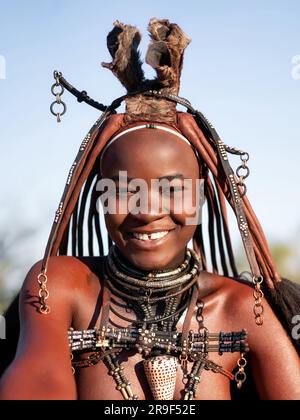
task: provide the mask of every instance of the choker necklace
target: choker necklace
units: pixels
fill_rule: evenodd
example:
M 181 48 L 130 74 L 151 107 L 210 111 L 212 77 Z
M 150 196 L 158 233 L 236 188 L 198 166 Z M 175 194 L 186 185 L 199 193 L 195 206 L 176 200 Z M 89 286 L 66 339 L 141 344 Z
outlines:
M 200 271 L 200 259 L 193 250 L 187 249 L 184 262 L 175 269 L 171 269 L 157 272 L 151 271 L 150 272 L 140 271 L 132 268 L 119 259 L 119 256 L 115 247 L 111 247 L 110 251 L 105 264 L 105 274 L 107 285 L 113 293 L 122 298 L 143 302 L 154 303 L 172 297 L 176 296 L 191 288 L 197 279 L 196 276 Z
M 105 281 L 110 292 L 127 303 L 136 315 L 136 319 L 128 318 L 119 314 L 118 308 L 123 306 L 112 298 L 111 301 L 110 310 L 121 319 L 133 324 L 137 324 L 153 330 L 161 329 L 165 331 L 175 329 L 176 324 L 181 315 L 188 305 L 190 299 L 192 288 L 197 280 L 197 275 L 200 271 L 200 259 L 196 253 L 192 250 L 186 248 L 185 259 L 179 266 L 174 269 L 144 271 L 130 266 L 120 254 L 119 250 L 114 246 L 111 248 L 105 264 Z

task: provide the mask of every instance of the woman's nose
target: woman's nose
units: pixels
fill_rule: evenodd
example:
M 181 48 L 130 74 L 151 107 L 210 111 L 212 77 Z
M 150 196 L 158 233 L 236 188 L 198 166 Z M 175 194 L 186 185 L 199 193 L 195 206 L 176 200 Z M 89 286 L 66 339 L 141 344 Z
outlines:
M 140 219 L 147 220 L 151 220 L 159 218 L 165 215 L 170 213 L 168 203 L 166 203 L 166 200 L 162 200 L 162 198 L 156 189 L 147 191 L 147 192 L 143 191 L 139 193 L 139 198 L 136 198 L 129 203 L 128 209 L 131 214 Z

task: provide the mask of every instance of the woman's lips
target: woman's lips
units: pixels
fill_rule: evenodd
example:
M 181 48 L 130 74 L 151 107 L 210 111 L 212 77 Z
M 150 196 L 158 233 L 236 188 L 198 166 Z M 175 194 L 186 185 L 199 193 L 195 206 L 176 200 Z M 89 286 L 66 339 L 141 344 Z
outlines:
M 173 230 L 169 230 L 167 234 L 161 238 L 144 240 L 143 239 L 139 239 L 133 236 L 132 233 L 127 233 L 126 236 L 126 240 L 135 247 L 139 249 L 151 249 L 159 246 L 165 242 L 169 237 L 175 229 L 171 229 Z

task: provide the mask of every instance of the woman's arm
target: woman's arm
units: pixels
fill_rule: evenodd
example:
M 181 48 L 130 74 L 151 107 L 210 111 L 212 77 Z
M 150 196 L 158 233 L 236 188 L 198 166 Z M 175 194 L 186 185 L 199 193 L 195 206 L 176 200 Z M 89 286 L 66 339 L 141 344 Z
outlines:
M 73 304 L 72 293 L 72 284 L 70 280 L 70 271 L 68 267 L 70 260 L 66 257 L 52 257 L 49 264 L 48 272 L 50 295 L 48 302 L 52 311 L 46 316 L 35 311 L 39 304 L 38 299 L 38 287 L 37 278 L 40 268 L 40 263 L 36 264 L 30 271 L 24 283 L 20 296 L 20 313 L 21 331 L 16 356 L 13 362 L 8 368 L 2 377 L 0 383 L 0 399 L 76 399 L 76 384 L 72 371 L 68 343 L 67 330 L 71 325 Z
M 253 320 L 250 320 L 248 329 L 249 335 L 249 343 L 250 347 L 249 360 L 254 376 L 257 389 L 261 399 L 270 400 L 300 400 L 300 363 L 298 355 L 287 333 L 273 312 L 266 300 L 264 300 L 264 306 L 265 310 L 264 317 L 264 322 L 262 326 L 257 326 Z M 247 306 L 253 304 L 252 292 L 248 301 Z

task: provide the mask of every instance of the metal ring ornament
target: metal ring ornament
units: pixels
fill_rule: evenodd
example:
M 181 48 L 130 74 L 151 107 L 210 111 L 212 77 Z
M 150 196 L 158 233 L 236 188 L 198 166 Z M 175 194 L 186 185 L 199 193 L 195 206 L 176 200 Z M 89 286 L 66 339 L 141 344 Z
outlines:
M 263 325 L 264 319 L 263 315 L 262 314 L 260 315 L 255 316 L 255 321 L 256 325 L 261 326 Z
M 38 310 L 41 314 L 46 315 L 50 313 L 50 309 L 47 305 L 44 307 L 39 308 L 39 310 Z
M 50 109 L 51 113 L 57 118 L 57 122 L 60 122 L 60 117 L 65 114 L 67 108 L 66 104 L 62 101 L 58 102 L 59 101 L 55 101 L 51 104 Z M 53 110 L 55 104 L 60 105 L 63 107 L 62 112 L 55 112 L 54 109 Z
M 248 166 L 245 166 L 244 164 L 242 165 L 241 165 L 237 168 L 236 173 L 237 177 L 243 177 L 243 179 L 245 179 L 249 176 L 250 172 L 250 170 Z M 247 173 L 243 174 L 240 172 L 244 170 Z
M 235 377 L 235 381 L 236 379 L 238 389 L 240 389 L 243 383 L 244 381 L 245 383 L 246 377 L 246 373 L 243 371 L 238 371 L 237 373 L 236 371 Z
M 264 312 L 264 308 L 260 302 L 258 302 L 254 304 L 254 312 L 256 316 L 256 317 L 260 317 L 262 316 Z
M 61 122 L 61 116 L 64 115 L 67 109 L 66 105 L 61 99 L 61 97 L 64 92 L 64 87 L 60 82 L 60 77 L 63 75 L 55 70 L 53 74 L 55 81 L 55 82 L 51 87 L 51 93 L 55 96 L 56 100 L 50 105 L 50 112 L 57 118 L 57 122 Z M 62 111 L 60 112 L 55 112 L 54 110 L 54 106 L 55 104 L 60 105 L 62 105 Z M 60 87 L 60 90 L 56 90 L 59 89 Z
M 262 275 L 258 275 L 260 276 L 253 276 L 253 283 L 256 285 L 261 285 L 263 283 L 263 279 L 264 280 Z
M 54 96 L 58 96 L 57 95 L 61 96 L 64 92 L 64 87 L 60 84 L 56 82 L 57 83 L 54 83 L 51 87 L 51 91 Z M 56 92 L 53 90 L 57 87 L 60 87 L 61 89 L 61 91 L 60 92 Z
M 240 157 L 241 160 L 246 163 L 247 161 L 248 163 L 249 157 L 249 153 L 247 152 L 243 152 Z M 244 159 L 243 156 L 246 155 L 246 156 Z
M 255 290 L 254 288 L 253 295 L 255 299 L 255 300 L 259 301 L 260 300 L 264 297 L 264 293 L 263 292 L 260 288 L 256 288 Z
M 59 83 L 59 79 L 62 75 L 62 73 L 57 71 L 58 70 L 54 70 L 53 75 L 54 79 L 58 82 L 56 83 Z
M 244 356 L 244 353 L 241 353 L 241 356 L 237 363 L 238 369 L 239 370 L 235 373 L 234 378 L 237 383 L 237 388 L 240 389 L 241 389 L 243 383 L 246 380 L 247 376 L 244 369 L 246 367 L 247 363 L 247 361 Z
M 245 367 L 247 364 L 247 360 L 243 357 L 242 357 L 238 360 L 237 364 L 239 368 L 245 368 Z
M 49 291 L 46 288 L 46 286 L 42 286 L 40 290 L 39 291 L 39 297 L 42 299 L 46 300 L 48 299 L 50 294 L 49 295 Z
M 263 316 L 264 312 L 264 308 L 260 300 L 256 300 L 254 305 L 253 310 L 255 317 L 255 323 L 259 326 L 263 325 L 264 318 Z
M 38 282 L 40 285 L 45 284 L 46 284 L 48 280 L 47 276 L 45 272 L 42 272 L 38 275 L 37 280 L 38 278 Z
M 238 182 L 237 185 L 241 187 L 242 189 L 243 187 L 243 191 L 241 193 L 240 191 L 240 195 L 242 198 L 245 194 L 246 196 L 247 190 L 247 188 L 245 184 L 241 182 Z

